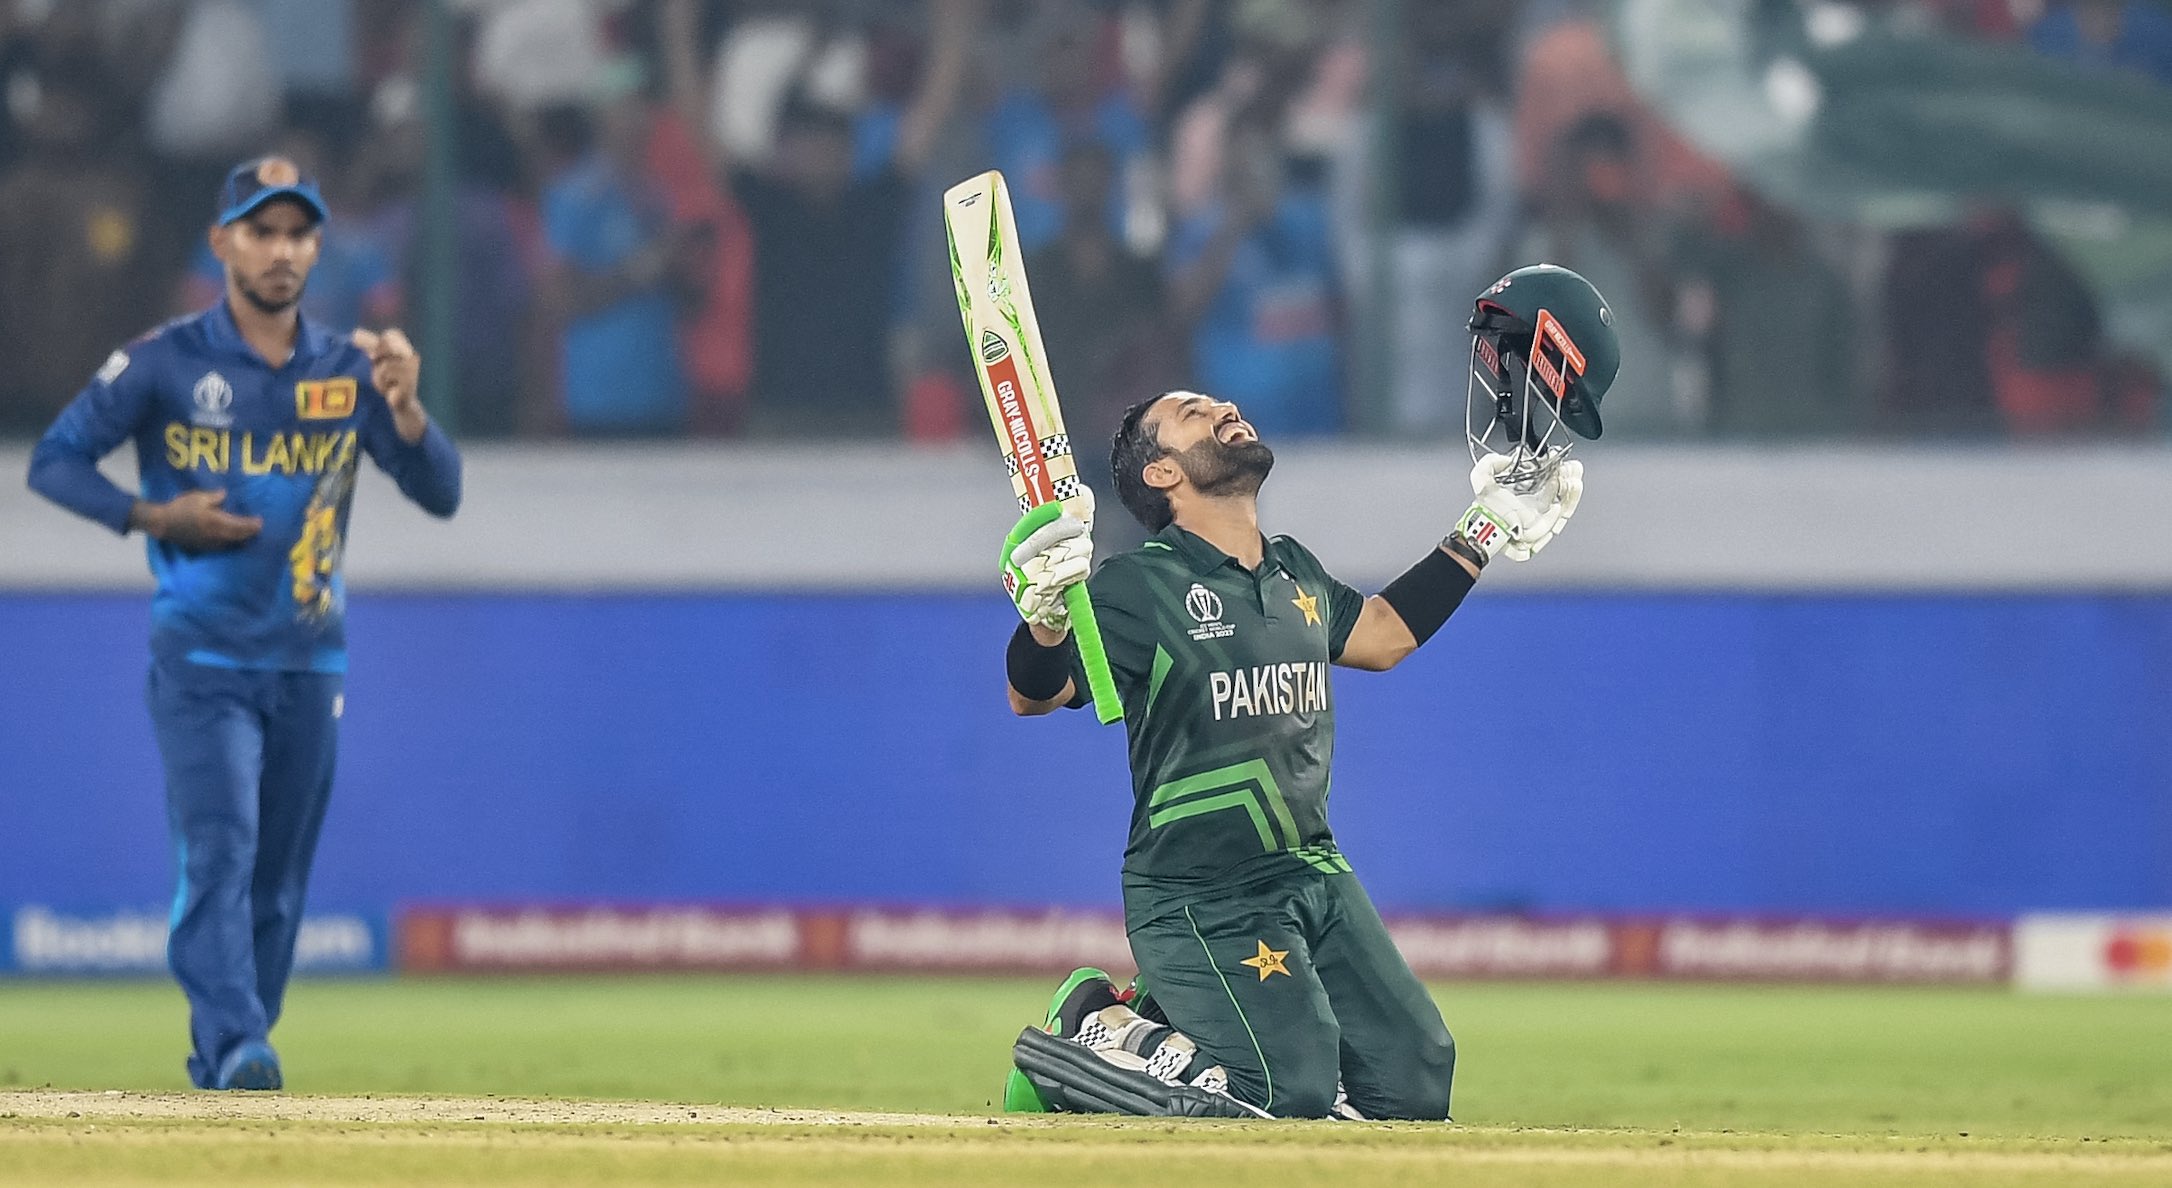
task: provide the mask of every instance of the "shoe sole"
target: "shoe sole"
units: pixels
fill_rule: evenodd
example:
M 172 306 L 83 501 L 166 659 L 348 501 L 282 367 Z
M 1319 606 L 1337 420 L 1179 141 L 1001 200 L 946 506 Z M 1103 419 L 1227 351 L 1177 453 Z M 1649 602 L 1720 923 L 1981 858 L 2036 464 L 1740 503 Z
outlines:
M 1015 1067 L 1009 1070 L 1004 1086 L 1003 1107 L 1005 1113 L 1051 1113 L 1045 1101 L 1024 1074 Z M 1059 1024 L 1059 1012 L 1063 1003 L 1078 986 L 1094 978 L 1113 981 L 1104 971 L 1089 967 L 1076 970 L 1059 986 L 1049 1003 L 1041 1030 L 1053 1035 Z
M 1050 1113 L 1048 1105 L 1022 1071 L 1015 1068 L 1010 1069 L 1005 1081 L 1002 1107 L 1004 1113 Z
M 261 1091 L 273 1091 L 283 1089 L 283 1080 L 280 1068 L 276 1064 L 262 1060 L 248 1060 L 238 1065 L 226 1081 L 225 1088 L 231 1089 Z

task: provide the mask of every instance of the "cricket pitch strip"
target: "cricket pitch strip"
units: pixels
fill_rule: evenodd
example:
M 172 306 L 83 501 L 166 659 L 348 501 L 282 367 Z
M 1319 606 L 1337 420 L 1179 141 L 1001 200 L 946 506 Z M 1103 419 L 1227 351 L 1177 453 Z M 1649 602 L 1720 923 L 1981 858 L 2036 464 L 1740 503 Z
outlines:
M 729 1183 L 1033 1184 L 1175 1182 L 1212 1175 L 1288 1184 L 1334 1183 L 1338 1188 L 1452 1182 L 1458 1185 L 2136 1185 L 2172 1183 L 2172 1144 L 2163 1141 L 1577 1130 L 1394 1123 L 1218 1122 L 1031 1116 L 970 1116 L 491 1096 L 309 1095 L 0 1090 L 0 1184 L 624 1184 Z

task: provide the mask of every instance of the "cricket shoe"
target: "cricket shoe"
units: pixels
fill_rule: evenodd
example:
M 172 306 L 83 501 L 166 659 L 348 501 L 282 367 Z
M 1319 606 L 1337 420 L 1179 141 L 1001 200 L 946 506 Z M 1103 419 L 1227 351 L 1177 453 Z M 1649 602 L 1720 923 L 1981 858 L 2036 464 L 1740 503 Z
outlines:
M 1119 1003 L 1121 996 L 1107 972 L 1096 968 L 1084 967 L 1074 971 L 1060 984 L 1051 999 L 1041 1029 L 1051 1035 L 1065 1039 L 1079 1039 L 1086 1021 L 1105 1008 Z M 1005 1079 L 1004 1112 L 1049 1112 L 1049 1107 L 1022 1072 L 1013 1067 Z
M 1367 1120 L 1362 1113 L 1350 1104 L 1345 1085 L 1339 1079 L 1336 1098 L 1330 1112 L 1330 1117 L 1338 1120 L 1351 1121 L 1363 1121 Z
M 278 1090 L 283 1088 L 283 1078 L 278 1056 L 268 1042 L 252 1041 L 240 1045 L 221 1062 L 213 1087 L 222 1090 Z

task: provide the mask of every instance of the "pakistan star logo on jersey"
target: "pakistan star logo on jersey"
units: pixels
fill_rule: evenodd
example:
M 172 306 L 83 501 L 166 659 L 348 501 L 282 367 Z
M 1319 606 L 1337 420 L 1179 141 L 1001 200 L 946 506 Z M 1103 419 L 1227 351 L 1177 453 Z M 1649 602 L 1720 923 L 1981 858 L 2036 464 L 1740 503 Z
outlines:
M 1301 586 L 1292 581 L 1297 591 L 1296 597 L 1291 600 L 1293 604 L 1303 615 L 1307 626 L 1321 625 L 1321 620 L 1317 608 L 1318 600 L 1317 596 L 1307 595 Z
M 1265 982 L 1271 974 L 1279 973 L 1285 976 L 1292 976 L 1286 966 L 1287 950 L 1273 950 L 1263 941 L 1256 941 L 1258 948 L 1256 956 L 1242 960 L 1240 964 L 1257 969 L 1260 982 Z

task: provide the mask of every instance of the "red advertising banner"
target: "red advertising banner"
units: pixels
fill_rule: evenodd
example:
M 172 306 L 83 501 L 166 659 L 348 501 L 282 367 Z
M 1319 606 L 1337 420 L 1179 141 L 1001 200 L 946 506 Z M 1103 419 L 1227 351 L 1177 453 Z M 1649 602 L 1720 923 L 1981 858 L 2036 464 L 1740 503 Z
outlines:
M 959 911 L 861 909 L 843 916 L 841 968 L 856 970 L 951 972 L 1064 972 L 1084 965 L 1126 971 L 1134 967 L 1121 915 L 1112 912 L 967 910 Z
M 708 905 L 588 906 L 538 905 L 410 906 L 395 913 L 399 969 L 418 972 L 456 972 L 825 970 L 972 973 L 1066 971 L 1081 964 L 1128 969 L 1130 952 L 1120 916 L 1108 912 L 971 910 L 750 908 Z
M 1120 914 L 1066 909 L 804 908 L 697 905 L 474 905 L 407 907 L 394 916 L 398 968 L 412 972 L 815 971 L 965 973 L 1058 973 L 1086 964 L 1123 973 L 1132 965 Z M 1653 918 L 1445 915 L 1391 917 L 1388 928 L 1415 972 L 1431 979 L 1604 979 L 1976 984 L 2004 983 L 2012 967 L 2011 927 L 2005 923 L 1684 917 Z
M 1632 954 L 1620 971 L 1627 975 L 1683 980 L 1979 984 L 2005 983 L 2011 968 L 2011 926 L 2006 923 L 1962 923 L 1889 920 L 1674 918 L 1651 923 L 1623 925 L 1620 930 Z
M 399 970 L 421 972 L 509 972 L 683 970 L 784 970 L 801 968 L 807 951 L 800 914 L 786 909 L 747 910 L 697 906 L 538 906 L 405 907 L 394 915 Z
M 1570 979 L 1601 978 L 1621 973 L 1621 947 L 1618 925 L 1603 918 L 1555 919 L 1508 916 L 1466 916 L 1462 917 L 1398 917 L 1387 919 L 1389 930 L 1412 969 L 1422 977 L 1448 979 Z

